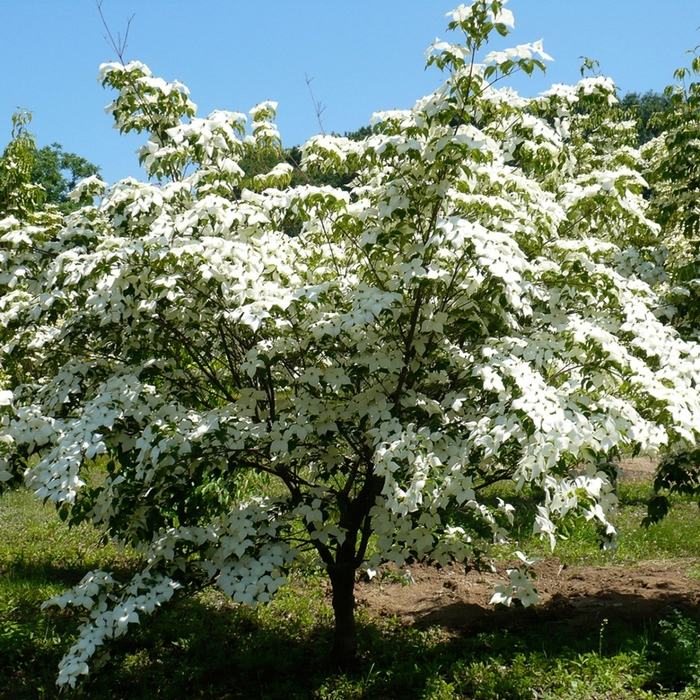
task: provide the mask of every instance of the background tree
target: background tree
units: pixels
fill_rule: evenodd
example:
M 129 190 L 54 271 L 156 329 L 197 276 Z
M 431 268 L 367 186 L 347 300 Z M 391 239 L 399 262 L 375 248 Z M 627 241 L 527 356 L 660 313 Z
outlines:
M 10 357 L 5 354 L 0 365 L 0 385 L 16 386 L 44 375 L 41 363 L 35 365 L 33 352 L 23 353 L 20 347 L 30 342 L 38 328 L 22 326 L 9 308 L 14 300 L 24 298 L 22 282 L 28 278 L 35 279 L 43 271 L 44 261 L 36 252 L 44 249 L 47 242 L 60 226 L 60 216 L 44 209 L 45 189 L 32 181 L 32 173 L 35 166 L 37 152 L 33 136 L 28 130 L 32 114 L 22 109 L 13 116 L 12 138 L 0 158 L 0 284 L 4 293 L 0 307 L 0 343 L 8 342 L 19 351 Z M 21 481 L 21 474 L 18 469 L 0 475 L 0 481 L 8 483 Z M 11 459 L 18 464 L 24 464 L 32 448 L 21 447 Z
M 31 180 L 34 184 L 41 185 L 45 191 L 45 204 L 55 204 L 61 212 L 66 213 L 76 210 L 79 206 L 71 201 L 68 195 L 75 188 L 79 181 L 85 178 L 99 175 L 100 168 L 74 153 L 65 152 L 60 144 L 54 143 L 35 151 L 34 162 L 31 173 Z
M 242 167 L 281 149 L 273 102 L 252 109 L 250 128 L 240 113 L 218 112 L 199 119 L 183 85 L 154 78 L 142 63 L 103 65 L 103 83 L 119 92 L 110 109 L 120 129 L 149 135 L 140 155 L 151 181 L 125 180 L 109 189 L 94 176 L 79 184 L 75 197 L 82 205 L 37 246 L 35 228 L 10 219 L 2 224 L 2 328 L 3 362 L 32 361 L 33 375 L 6 383 L 1 395 L 0 481 L 21 473 L 40 498 L 51 499 L 70 522 L 91 521 L 111 537 L 141 553 L 141 568 L 127 581 L 97 570 L 50 603 L 84 608 L 87 619 L 60 667 L 59 683 L 74 684 L 103 645 L 183 590 L 213 583 L 241 604 L 265 603 L 294 566 L 321 566 L 330 579 L 335 617 L 333 663 L 351 665 L 357 649 L 353 593 L 357 569 L 422 560 L 487 565 L 494 544 L 506 544 L 515 506 L 489 496 L 488 486 L 505 479 L 541 494 L 534 530 L 554 545 L 561 525 L 576 517 L 597 522 L 605 545 L 616 537 L 608 518 L 616 500 L 608 477 L 597 465 L 619 450 L 653 451 L 698 439 L 698 347 L 657 319 L 658 296 L 638 273 L 632 246 L 657 229 L 647 217 L 637 150 L 624 146 L 631 126 L 612 112 L 606 120 L 598 107 L 617 103 L 612 82 L 596 76 L 529 101 L 496 86 L 515 70 L 534 71 L 547 59 L 539 42 L 481 56 L 491 33 L 507 34 L 513 19 L 501 2 L 480 1 L 452 12 L 449 28 L 463 36 L 463 44 L 436 43 L 428 60 L 445 72 L 445 82 L 411 109 L 376 114 L 372 131 L 357 139 L 320 135 L 302 147 L 302 165 L 311 183 L 292 184 L 292 165 L 282 162 L 254 175 Z M 514 567 L 493 601 L 533 603 L 537 596 L 525 572 Z M 318 174 L 354 178 L 344 187 L 311 184 Z M 33 265 L 31 275 L 18 273 L 17 259 Z
M 7 216 L 15 216 L 21 219 L 25 219 L 40 207 L 44 199 L 44 195 L 40 187 L 33 183 L 32 172 L 36 164 L 36 148 L 33 134 L 28 131 L 28 126 L 31 121 L 31 113 L 25 110 L 21 110 L 12 116 L 12 137 L 0 159 L 0 218 Z
M 653 116 L 651 123 L 660 134 L 644 148 L 647 164 L 645 175 L 650 185 L 650 205 L 652 216 L 661 224 L 659 253 L 665 261 L 666 276 L 661 289 L 671 314 L 672 321 L 684 337 L 697 340 L 700 336 L 700 83 L 700 56 L 694 56 L 689 66 L 675 71 L 676 84 L 666 88 L 663 95 L 669 107 Z M 700 496 L 700 451 L 691 444 L 669 453 L 660 463 L 655 481 L 656 496 L 650 503 L 646 522 L 656 522 L 669 512 L 669 494 L 678 493 Z
M 669 95 L 652 91 L 648 91 L 643 94 L 633 92 L 625 94 L 620 103 L 621 108 L 631 114 L 637 120 L 638 140 L 638 145 L 642 146 L 662 133 L 663 129 L 662 122 L 663 115 L 671 109 L 671 103 Z
M 56 143 L 37 150 L 34 135 L 27 130 L 31 119 L 31 113 L 23 110 L 13 115 L 12 137 L 0 160 L 0 216 L 13 214 L 25 218 L 31 213 L 36 213 L 44 204 L 55 205 L 62 214 L 74 210 L 79 207 L 67 197 L 81 179 L 99 174 L 99 167 L 76 154 L 63 151 L 61 145 Z

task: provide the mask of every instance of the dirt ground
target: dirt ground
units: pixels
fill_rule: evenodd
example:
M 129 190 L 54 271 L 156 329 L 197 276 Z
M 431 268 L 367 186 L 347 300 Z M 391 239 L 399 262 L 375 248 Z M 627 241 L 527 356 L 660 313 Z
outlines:
M 654 474 L 656 467 L 656 462 L 646 457 L 627 459 L 621 463 L 622 475 L 622 479 L 637 480 L 645 478 L 650 478 Z
M 487 627 L 539 623 L 556 624 L 560 621 L 570 627 L 589 628 L 599 626 L 604 619 L 643 623 L 647 620 L 657 620 L 666 615 L 671 608 L 689 610 L 700 605 L 700 580 L 687 576 L 686 571 L 698 565 L 695 560 L 643 562 L 634 568 L 615 566 L 564 566 L 555 557 L 541 561 L 533 567 L 536 574 L 536 586 L 542 601 L 532 608 L 515 610 L 496 610 L 489 604 L 494 584 L 507 582 L 506 563 L 498 564 L 496 572 L 464 572 L 463 568 L 452 566 L 440 569 L 425 565 L 416 565 L 409 567 L 415 582 L 409 586 L 388 578 L 357 584 L 356 601 L 373 616 L 397 616 L 404 624 L 425 627 L 436 625 L 454 631 L 477 629 Z M 623 463 L 623 478 L 636 479 L 647 477 L 653 474 L 655 464 L 646 459 L 635 459 Z
M 406 585 L 393 581 L 362 583 L 356 586 L 356 602 L 374 616 L 398 617 L 404 624 L 423 628 L 436 625 L 452 632 L 532 623 L 562 623 L 582 630 L 600 626 L 604 619 L 630 622 L 636 624 L 661 619 L 672 609 L 691 611 L 700 604 L 700 581 L 685 574 L 693 561 L 645 562 L 634 568 L 618 567 L 562 566 L 557 558 L 551 558 L 540 562 L 533 567 L 537 575 L 536 584 L 541 602 L 528 609 L 498 610 L 489 605 L 494 583 L 506 582 L 505 565 L 499 566 L 496 573 L 471 572 L 467 574 L 460 568 L 451 566 L 440 570 L 423 565 L 409 567 L 415 583 Z

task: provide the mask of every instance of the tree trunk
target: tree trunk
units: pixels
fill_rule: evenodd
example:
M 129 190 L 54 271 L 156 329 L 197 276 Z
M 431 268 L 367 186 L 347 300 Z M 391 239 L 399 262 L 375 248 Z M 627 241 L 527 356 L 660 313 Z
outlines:
M 352 667 L 356 660 L 358 646 L 354 612 L 355 603 L 354 594 L 355 572 L 354 562 L 329 565 L 328 572 L 332 588 L 332 603 L 334 611 L 335 622 L 332 655 L 333 664 L 342 670 L 346 670 Z

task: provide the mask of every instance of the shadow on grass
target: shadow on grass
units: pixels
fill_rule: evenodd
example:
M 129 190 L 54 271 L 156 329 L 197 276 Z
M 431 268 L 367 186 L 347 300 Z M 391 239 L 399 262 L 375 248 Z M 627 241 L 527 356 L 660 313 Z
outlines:
M 41 587 L 48 586 L 69 588 L 80 582 L 87 570 L 84 564 L 79 562 L 71 563 L 52 562 L 45 560 L 36 561 L 16 559 L 10 563 L 0 566 L 0 577 L 3 587 L 12 584 L 21 587 Z
M 665 601 L 650 601 L 631 596 L 590 596 L 590 600 L 554 599 L 540 610 L 486 611 L 456 603 L 450 606 L 453 618 L 469 621 L 448 631 L 431 624 L 438 621 L 430 612 L 410 628 L 395 620 L 372 620 L 360 613 L 359 637 L 362 654 L 358 670 L 352 674 L 339 674 L 330 665 L 331 619 L 325 602 L 315 589 L 308 600 L 298 591 L 289 594 L 287 604 L 267 606 L 252 610 L 216 600 L 185 599 L 147 620 L 124 637 L 111 642 L 95 665 L 102 666 L 76 691 L 60 694 L 54 685 L 57 664 L 75 629 L 76 616 L 57 613 L 47 615 L 53 631 L 44 638 L 25 639 L 25 656 L 6 657 L 0 667 L 3 700 L 41 700 L 79 697 L 94 700 L 127 700 L 204 698 L 211 700 L 262 698 L 270 700 L 365 698 L 397 699 L 465 697 L 485 699 L 503 698 L 532 700 L 532 688 L 553 669 L 566 669 L 566 683 L 579 672 L 586 678 L 587 668 L 621 652 L 630 653 L 630 659 L 643 659 L 657 624 L 672 608 L 683 607 L 686 615 L 696 615 L 697 609 L 670 595 Z M 636 674 L 638 686 L 653 678 L 653 672 L 630 667 L 630 679 Z M 309 606 L 302 610 L 291 605 L 293 597 Z
M 36 609 L 45 600 L 62 591 L 77 585 L 90 569 L 78 560 L 63 562 L 52 562 L 42 558 L 38 560 L 20 558 L 0 566 L 0 620 L 3 620 L 3 610 L 9 606 L 21 608 Z M 123 562 L 117 562 L 113 565 L 102 563 L 102 567 L 110 571 L 118 581 L 128 581 L 134 572 L 133 567 L 125 566 Z
M 602 626 L 626 627 L 632 630 L 642 631 L 674 610 L 691 617 L 698 615 L 698 594 L 689 592 L 685 593 L 657 591 L 653 597 L 610 591 L 587 595 L 565 595 L 558 593 L 545 603 L 533 607 L 508 609 L 502 606 L 496 609 L 489 609 L 477 604 L 460 602 L 438 605 L 416 617 L 415 626 L 419 629 L 427 629 L 437 626 L 456 633 L 471 634 L 486 630 L 508 630 L 529 633 L 533 631 L 545 641 L 552 640 L 558 645 L 574 642 L 592 635 L 598 640 Z

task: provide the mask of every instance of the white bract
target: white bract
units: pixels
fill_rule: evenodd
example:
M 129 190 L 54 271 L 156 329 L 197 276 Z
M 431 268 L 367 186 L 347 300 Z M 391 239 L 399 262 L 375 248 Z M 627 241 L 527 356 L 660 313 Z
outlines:
M 331 580 L 336 618 L 335 654 L 341 661 L 355 652 L 352 590 L 357 569 L 427 558 L 442 563 L 488 560 L 494 544 L 508 542 L 515 506 L 484 495 L 486 486 L 504 480 L 543 489 L 534 529 L 554 546 L 560 523 L 580 515 L 597 523 L 607 543 L 616 537 L 609 517 L 616 503 L 608 474 L 600 466 L 626 450 L 656 451 L 698 439 L 700 352 L 657 318 L 648 258 L 635 257 L 635 246 L 658 230 L 646 217 L 636 150 L 628 146 L 630 125 L 607 118 L 589 140 L 589 120 L 615 100 L 613 84 L 601 77 L 530 99 L 488 84 L 491 75 L 539 67 L 540 43 L 472 60 L 487 38 L 487 22 L 506 34 L 513 17 L 497 2 L 479 2 L 453 12 L 451 28 L 464 32 L 465 45 L 436 44 L 428 60 L 446 71 L 446 82 L 409 110 L 377 113 L 371 135 L 360 141 L 321 135 L 304 144 L 302 177 L 285 163 L 260 166 L 280 145 L 271 102 L 252 110 L 250 130 L 239 113 L 220 112 L 198 119 L 184 87 L 153 78 L 142 63 L 103 66 L 102 82 L 120 92 L 109 108 L 122 131 L 147 132 L 149 140 L 139 153 L 152 181 L 123 180 L 107 190 L 93 177 L 74 194 L 83 206 L 50 232 L 10 218 L 0 224 L 2 351 L 8 377 L 1 393 L 0 480 L 37 454 L 24 479 L 41 496 L 69 509 L 72 520 L 90 520 L 119 542 L 136 543 L 144 569 L 129 583 L 96 571 L 53 603 L 85 607 L 90 615 L 61 666 L 59 683 L 75 684 L 96 648 L 192 583 L 208 579 L 239 603 L 266 602 L 285 581 L 285 571 L 314 549 Z M 518 567 L 494 596 L 494 602 L 536 601 L 533 585 Z M 108 475 L 95 486 L 84 476 L 98 459 Z M 327 185 L 330 176 L 345 176 L 346 186 Z

